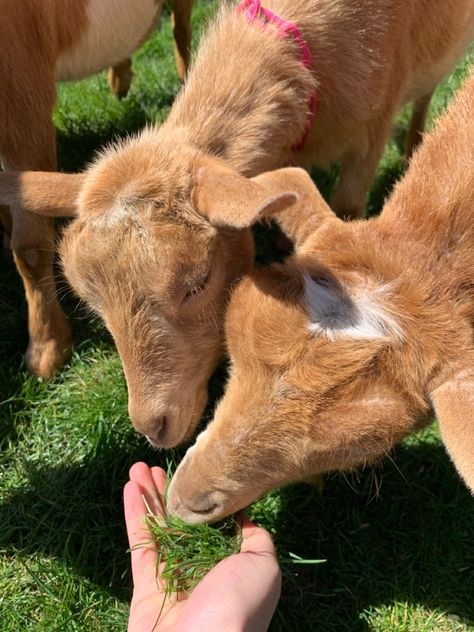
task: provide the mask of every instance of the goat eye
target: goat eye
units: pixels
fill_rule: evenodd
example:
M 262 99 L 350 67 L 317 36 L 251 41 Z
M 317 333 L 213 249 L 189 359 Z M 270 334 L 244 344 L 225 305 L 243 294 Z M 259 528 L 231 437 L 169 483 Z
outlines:
M 210 270 L 202 279 L 195 283 L 189 288 L 184 297 L 182 303 L 186 303 L 190 302 L 199 295 L 203 293 L 207 288 L 209 283 L 210 275 Z

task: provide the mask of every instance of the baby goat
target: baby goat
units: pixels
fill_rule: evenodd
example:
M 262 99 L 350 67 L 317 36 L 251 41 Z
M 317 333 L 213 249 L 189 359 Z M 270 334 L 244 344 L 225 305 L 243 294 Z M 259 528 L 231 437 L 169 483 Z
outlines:
M 164 2 L 159 0 L 0 0 L 0 85 L 0 159 L 5 169 L 56 170 L 56 145 L 52 114 L 55 101 L 55 80 L 81 79 L 110 65 L 109 81 L 114 92 L 123 96 L 127 91 L 131 77 L 130 62 L 126 58 L 136 50 L 156 27 Z M 6 240 L 11 246 L 17 267 L 24 284 L 27 298 L 30 341 L 26 356 L 27 369 L 38 375 L 48 377 L 63 363 L 65 350 L 72 345 L 69 326 L 56 298 L 52 268 L 54 237 L 53 221 L 32 215 L 14 201 L 9 208 L 0 206 L 0 218 L 4 225 Z M 182 78 L 189 58 L 191 0 L 174 0 L 175 48 L 178 68 Z
M 240 200 L 225 194 L 239 192 L 240 182 L 228 174 L 231 168 L 248 177 L 297 161 L 301 164 L 327 165 L 341 157 L 343 169 L 333 204 L 342 215 L 360 211 L 397 107 L 411 97 L 426 98 L 471 39 L 474 22 L 474 0 L 443 0 L 433 9 L 427 0 L 269 0 L 263 8 L 257 0 L 246 0 L 239 6 L 225 5 L 204 38 L 196 60 L 165 124 L 104 152 L 85 175 L 33 174 L 0 178 L 0 202 L 20 200 L 25 207 L 46 214 L 78 214 L 66 231 L 61 251 L 66 276 L 79 295 L 101 315 L 113 335 L 124 366 L 129 394 L 129 410 L 133 425 L 156 445 L 170 447 L 193 435 L 207 398 L 206 384 L 223 350 L 222 334 L 226 301 L 234 282 L 252 266 L 252 245 L 247 228 L 255 218 L 241 213 Z
M 332 213 L 305 173 L 291 168 L 268 173 L 250 181 L 234 175 L 243 204 L 241 214 L 258 217 L 266 199 L 276 199 L 282 191 L 298 195 L 295 204 L 281 198 L 282 208 L 270 207 L 285 233 L 295 241 L 296 253 L 287 263 L 262 269 L 241 281 L 229 303 L 226 330 L 231 363 L 229 384 L 212 421 L 183 458 L 170 485 L 168 508 L 188 522 L 211 522 L 244 507 L 270 489 L 332 470 L 346 470 L 382 457 L 401 439 L 432 420 L 433 408 L 440 425 L 442 439 L 459 473 L 474 493 L 474 72 L 448 111 L 412 159 L 407 175 L 397 186 L 379 218 L 345 224 Z M 221 197 L 222 208 L 234 201 Z

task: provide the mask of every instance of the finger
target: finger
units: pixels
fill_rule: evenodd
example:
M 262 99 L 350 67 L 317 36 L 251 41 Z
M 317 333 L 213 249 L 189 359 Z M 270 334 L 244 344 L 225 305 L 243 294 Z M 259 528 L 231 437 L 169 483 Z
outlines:
M 145 463 L 137 462 L 130 469 L 129 476 L 131 481 L 137 482 L 141 487 L 143 495 L 148 506 L 152 513 L 156 515 L 163 515 L 164 511 L 162 499 L 160 495 L 149 467 Z
M 142 495 L 142 487 L 135 481 L 128 481 L 124 488 L 124 509 L 129 543 L 131 551 L 131 556 L 132 574 L 135 582 L 139 580 L 143 582 L 144 574 L 150 575 L 150 579 L 154 579 L 156 572 L 156 567 L 158 556 L 156 548 L 150 532 L 145 522 L 146 507 Z
M 275 556 L 276 553 L 274 545 L 270 535 L 265 529 L 258 527 L 243 513 L 241 528 L 242 537 L 241 552 L 249 552 L 266 553 Z
M 131 548 L 139 544 L 146 542 L 150 540 L 150 534 L 145 522 L 146 508 L 143 498 L 141 486 L 135 481 L 128 481 L 124 488 L 124 510 L 129 542 Z
M 151 474 L 155 484 L 156 489 L 162 498 L 164 499 L 167 480 L 167 476 L 164 470 L 159 467 L 155 466 L 151 468 Z

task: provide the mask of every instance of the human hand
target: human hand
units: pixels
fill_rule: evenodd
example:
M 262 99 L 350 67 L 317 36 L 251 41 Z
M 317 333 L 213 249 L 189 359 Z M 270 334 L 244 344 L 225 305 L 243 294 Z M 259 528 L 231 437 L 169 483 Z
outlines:
M 158 553 L 150 532 L 145 523 L 147 509 L 145 502 L 155 515 L 164 515 L 163 499 L 166 479 L 165 471 L 157 467 L 149 468 L 145 463 L 135 463 L 130 470 L 130 479 L 124 487 L 125 516 L 131 552 L 132 573 L 134 587 L 127 632 L 164 632 L 168 630 L 175 632 L 221 632 L 243 630 L 247 632 L 260 632 L 267 629 L 279 598 L 281 586 L 281 575 L 272 541 L 267 531 L 254 525 L 247 518 L 243 518 L 241 551 L 219 562 L 194 589 L 190 595 L 183 593 L 166 595 L 161 575 L 164 563 L 157 569 Z

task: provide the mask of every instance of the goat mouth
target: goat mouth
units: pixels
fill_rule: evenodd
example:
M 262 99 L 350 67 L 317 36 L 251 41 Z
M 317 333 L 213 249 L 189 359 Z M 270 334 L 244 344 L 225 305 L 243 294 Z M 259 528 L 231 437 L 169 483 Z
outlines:
M 160 435 L 160 433 L 158 433 L 158 434 L 152 437 L 149 435 L 145 435 L 146 438 L 149 443 L 154 447 L 159 448 L 163 447 Z

